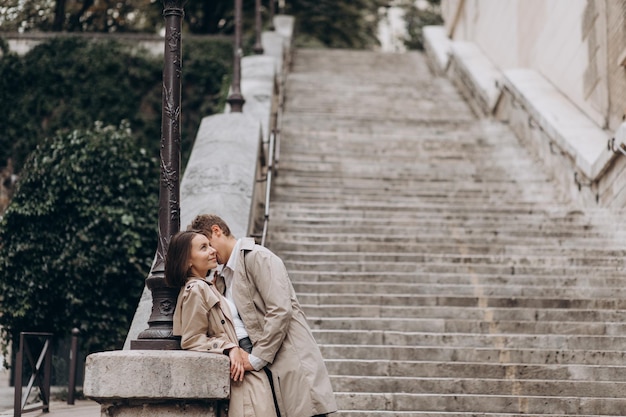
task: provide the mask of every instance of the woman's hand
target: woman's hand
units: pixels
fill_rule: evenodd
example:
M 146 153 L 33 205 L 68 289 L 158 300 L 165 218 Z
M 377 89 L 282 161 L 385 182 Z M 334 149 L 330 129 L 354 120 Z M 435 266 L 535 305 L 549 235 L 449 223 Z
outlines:
M 244 363 L 242 355 L 242 350 L 238 347 L 232 348 L 229 352 L 230 366 L 230 370 L 231 378 L 235 381 L 242 381 L 244 377 L 245 370 L 244 369 Z

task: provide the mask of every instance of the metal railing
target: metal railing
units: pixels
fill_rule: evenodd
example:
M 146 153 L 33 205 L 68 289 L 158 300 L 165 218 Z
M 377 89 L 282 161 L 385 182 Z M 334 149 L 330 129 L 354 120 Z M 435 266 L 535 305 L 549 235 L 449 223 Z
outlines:
M 40 410 L 49 413 L 52 352 L 51 345 L 52 333 L 20 332 L 19 349 L 16 356 L 15 379 L 14 410 L 14 417 L 19 417 L 24 413 Z M 22 395 L 24 356 L 25 356 L 31 369 L 31 375 L 26 390 L 25 395 Z M 32 389 L 36 382 L 39 389 L 39 395 L 41 402 L 27 408 L 26 406 Z M 36 361 L 28 341 L 35 338 L 41 341 L 43 338 L 43 344 Z
M 260 237 L 260 245 L 266 246 L 270 216 L 270 204 L 273 178 L 278 175 L 279 158 L 280 154 L 281 124 L 282 114 L 284 107 L 284 72 L 275 84 L 274 93 L 275 102 L 272 108 L 269 141 L 261 143 L 260 160 L 260 166 L 264 171 L 264 175 L 256 181 L 261 182 L 265 182 L 264 198 L 263 205 L 263 220 L 262 233 L 256 237 Z M 267 143 L 267 151 L 264 149 Z M 284 63 L 286 66 L 286 59 Z

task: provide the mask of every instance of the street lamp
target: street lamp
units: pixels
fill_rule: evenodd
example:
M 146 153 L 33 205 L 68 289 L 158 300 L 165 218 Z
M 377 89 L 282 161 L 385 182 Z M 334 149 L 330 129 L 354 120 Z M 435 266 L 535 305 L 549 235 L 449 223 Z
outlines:
M 231 93 L 227 99 L 227 101 L 230 106 L 232 112 L 242 112 L 242 110 L 245 100 L 241 92 L 241 60 L 242 54 L 241 41 L 242 21 L 241 23 L 242 7 L 242 0 L 235 0 L 235 39 L 234 52 L 233 79 L 231 89 Z
M 180 166 L 181 154 L 180 150 L 181 136 L 182 38 L 181 34 L 185 0 L 163 0 L 164 7 L 163 14 L 165 21 L 165 35 L 162 102 L 162 119 L 160 159 L 161 172 L 159 198 L 159 212 L 158 217 L 159 227 L 158 244 L 155 262 L 145 283 L 152 293 L 152 310 L 148 323 L 149 327 L 138 335 L 138 339 L 131 341 L 131 349 L 180 349 L 179 340 L 173 336 L 173 315 L 179 289 L 168 287 L 165 282 L 165 255 L 172 236 L 180 230 Z

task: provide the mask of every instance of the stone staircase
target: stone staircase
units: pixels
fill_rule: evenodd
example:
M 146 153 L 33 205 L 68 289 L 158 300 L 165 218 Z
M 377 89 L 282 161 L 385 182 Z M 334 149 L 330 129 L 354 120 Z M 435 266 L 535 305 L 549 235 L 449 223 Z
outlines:
M 625 232 L 618 213 L 578 207 L 565 200 L 539 165 L 518 142 L 505 125 L 476 117 L 448 80 L 432 76 L 421 53 L 395 54 L 339 50 L 297 50 L 292 72 L 288 75 L 279 171 L 272 197 L 269 247 L 283 258 L 324 355 L 342 417 L 381 416 L 626 416 L 626 323 Z

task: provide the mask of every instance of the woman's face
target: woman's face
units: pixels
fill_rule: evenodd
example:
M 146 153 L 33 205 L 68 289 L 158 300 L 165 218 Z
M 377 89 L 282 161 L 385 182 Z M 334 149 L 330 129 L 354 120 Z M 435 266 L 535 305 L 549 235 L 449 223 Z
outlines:
M 203 234 L 196 234 L 191 241 L 191 249 L 189 262 L 192 275 L 203 278 L 207 276 L 208 271 L 217 267 L 216 252 L 209 244 L 209 240 Z

